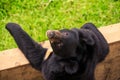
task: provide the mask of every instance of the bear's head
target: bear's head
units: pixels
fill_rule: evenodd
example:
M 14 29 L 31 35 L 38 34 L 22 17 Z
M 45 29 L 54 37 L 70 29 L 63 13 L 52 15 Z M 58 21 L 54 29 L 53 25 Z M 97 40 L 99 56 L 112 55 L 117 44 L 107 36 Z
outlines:
M 91 35 L 91 34 L 86 37 L 87 33 L 86 35 L 86 31 L 77 29 L 73 29 L 69 30 L 68 29 L 64 29 L 62 30 L 48 30 L 47 33 L 48 38 L 52 47 L 53 51 L 55 54 L 60 56 L 63 57 L 67 58 L 68 56 L 68 58 L 71 57 L 75 57 L 77 56 L 77 52 L 81 52 L 80 49 L 80 48 L 85 47 L 81 45 L 85 43 L 86 44 L 94 45 L 94 41 Z M 83 50 L 82 48 L 81 50 Z
M 77 52 L 76 51 L 77 46 L 78 42 L 78 37 L 77 33 L 71 30 L 64 29 L 62 30 L 49 30 L 47 31 L 47 35 L 51 44 L 52 48 L 54 53 L 62 57 L 73 57 L 77 55 L 73 53 Z

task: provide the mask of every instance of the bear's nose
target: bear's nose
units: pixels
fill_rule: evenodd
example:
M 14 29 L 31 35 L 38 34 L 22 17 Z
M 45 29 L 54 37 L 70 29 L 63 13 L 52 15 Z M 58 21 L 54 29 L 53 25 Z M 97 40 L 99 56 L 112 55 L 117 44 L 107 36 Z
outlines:
M 47 33 L 48 38 L 51 38 L 49 39 L 54 38 L 55 34 L 55 31 L 51 30 L 48 30 Z

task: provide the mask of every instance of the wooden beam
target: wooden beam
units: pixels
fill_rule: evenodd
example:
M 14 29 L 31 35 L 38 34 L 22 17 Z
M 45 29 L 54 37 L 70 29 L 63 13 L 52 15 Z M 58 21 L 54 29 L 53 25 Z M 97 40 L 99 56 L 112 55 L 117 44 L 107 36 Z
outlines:
M 108 42 L 109 44 L 114 43 L 120 41 L 120 23 L 116 24 L 112 24 L 114 25 L 105 26 L 100 28 L 99 29 L 104 36 Z

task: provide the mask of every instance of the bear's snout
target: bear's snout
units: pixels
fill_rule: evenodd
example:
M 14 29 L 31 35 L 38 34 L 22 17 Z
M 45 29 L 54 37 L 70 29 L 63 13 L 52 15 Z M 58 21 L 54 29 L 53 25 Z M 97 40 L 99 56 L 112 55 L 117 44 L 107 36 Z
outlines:
M 48 30 L 47 33 L 47 37 L 50 39 L 60 39 L 62 35 L 62 33 L 60 31 L 56 30 Z
M 48 29 L 47 34 L 48 38 L 50 39 L 55 37 L 55 31 L 49 30 Z

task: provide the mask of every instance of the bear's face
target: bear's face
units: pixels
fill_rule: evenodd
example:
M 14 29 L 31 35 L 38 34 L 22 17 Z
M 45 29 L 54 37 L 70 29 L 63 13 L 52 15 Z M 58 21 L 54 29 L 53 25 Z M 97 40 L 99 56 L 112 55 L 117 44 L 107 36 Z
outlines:
M 62 30 L 49 30 L 47 31 L 47 35 L 51 44 L 52 48 L 54 53 L 62 57 L 75 57 L 76 55 L 76 50 L 79 42 L 78 37 L 78 35 L 75 31 L 71 30 L 64 29 Z

